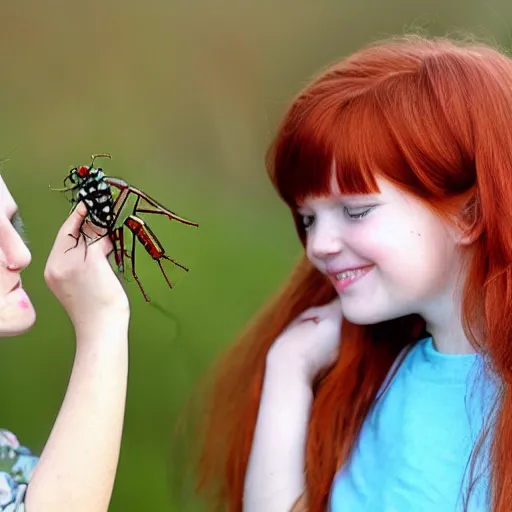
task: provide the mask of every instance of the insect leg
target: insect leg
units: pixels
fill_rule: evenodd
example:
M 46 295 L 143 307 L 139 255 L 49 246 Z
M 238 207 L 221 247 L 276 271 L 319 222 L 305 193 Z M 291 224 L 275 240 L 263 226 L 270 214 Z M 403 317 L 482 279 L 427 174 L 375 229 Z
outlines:
M 132 193 L 145 200 L 149 204 L 164 215 L 171 219 L 176 220 L 182 223 L 198 227 L 198 224 L 178 216 L 173 212 L 165 207 L 154 199 L 142 191 L 130 185 L 122 179 L 111 177 L 106 177 L 105 182 L 121 190 L 129 189 L 129 193 Z M 153 213 L 153 211 L 149 211 L 146 213 Z M 140 212 L 145 210 L 136 210 Z M 134 213 L 136 215 L 135 210 Z
M 114 216 L 112 222 L 113 226 L 117 222 L 122 211 L 130 194 L 129 189 L 123 189 L 120 193 L 115 202 L 113 206 Z
M 150 241 L 150 245 L 144 246 L 146 250 L 157 263 L 169 287 L 173 288 L 172 284 L 169 279 L 162 264 L 161 260 L 165 259 L 171 262 L 178 267 L 188 272 L 190 270 L 170 257 L 165 254 L 163 247 L 158 238 L 147 224 L 143 223 L 139 225 L 139 233 L 146 235 L 140 238 Z M 151 254 L 151 248 L 158 248 L 158 252 L 154 251 L 156 254 Z
M 67 249 L 65 252 L 66 253 L 71 250 L 77 248 L 80 238 L 81 236 L 82 238 L 83 236 L 85 249 L 84 254 L 84 261 L 85 261 L 87 254 L 87 250 L 88 246 L 87 242 L 87 238 L 91 239 L 92 238 L 83 231 L 83 227 L 87 220 L 84 220 L 81 225 L 79 229 L 79 233 L 77 237 L 72 234 L 68 232 L 68 236 L 72 237 L 75 241 L 76 242 L 74 246 Z
M 135 256 L 136 248 L 136 235 L 133 231 L 132 234 L 132 241 L 131 256 L 132 274 L 140 289 L 143 295 L 146 302 L 150 302 L 150 300 L 143 287 L 137 275 L 136 270 Z
M 125 249 L 124 246 L 124 230 L 123 226 L 122 226 L 112 231 L 110 238 L 114 247 L 114 257 L 116 265 L 120 273 L 124 274 L 125 269 L 124 262 Z
M 173 214 L 172 216 L 165 212 L 166 211 L 139 208 L 133 213 L 135 214 L 142 213 L 157 214 L 162 215 L 167 217 L 171 220 L 176 220 L 181 223 L 188 225 L 195 226 L 193 227 L 198 227 L 198 224 Z
M 177 261 L 170 257 L 165 254 L 164 254 L 160 257 L 162 258 L 172 262 L 175 265 L 179 267 L 188 272 L 189 270 L 188 268 L 181 264 L 177 262 Z

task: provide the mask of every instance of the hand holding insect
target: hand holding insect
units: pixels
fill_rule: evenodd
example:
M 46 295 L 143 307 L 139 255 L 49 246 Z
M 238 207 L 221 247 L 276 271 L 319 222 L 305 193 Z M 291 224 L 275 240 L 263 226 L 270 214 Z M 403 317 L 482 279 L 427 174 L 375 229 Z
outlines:
M 111 323 L 118 318 L 122 318 L 124 322 L 129 315 L 129 303 L 125 292 L 106 257 L 112 252 L 113 246 L 109 237 L 105 237 L 89 247 L 87 258 L 84 259 L 83 252 L 85 244 L 84 237 L 79 236 L 87 211 L 84 204 L 79 204 L 64 223 L 58 233 L 45 268 L 45 281 L 67 312 L 77 331 L 82 330 L 97 329 L 100 324 Z M 82 250 L 67 250 L 76 246 L 73 237 L 77 237 L 78 245 Z
M 174 266 L 188 272 L 189 269 L 168 255 L 157 237 L 148 224 L 138 215 L 143 214 L 161 215 L 185 225 L 198 227 L 197 223 L 178 216 L 144 192 L 134 187 L 122 179 L 108 176 L 103 173 L 102 169 L 93 167 L 95 158 L 112 158 L 108 153 L 92 155 L 92 163 L 88 166 L 73 167 L 64 181 L 65 188 L 55 190 L 74 193 L 71 201 L 75 206 L 82 202 L 87 210 L 81 226 L 79 227 L 77 236 L 72 235 L 76 242 L 73 248 L 78 246 L 80 238 L 90 241 L 84 244 L 86 257 L 88 247 L 107 237 L 112 241 L 116 265 L 121 274 L 125 276 L 125 257 L 130 261 L 132 274 L 146 301 L 151 302 L 136 272 L 135 249 L 138 242 L 157 264 L 169 288 L 173 286 L 163 266 L 164 261 L 170 261 Z M 122 221 L 122 215 L 131 195 L 137 198 L 131 214 Z M 84 231 L 83 225 L 96 226 L 105 231 L 101 235 L 93 230 L 96 237 L 92 237 Z M 132 235 L 131 251 L 126 250 L 124 242 L 124 229 L 129 229 Z M 147 203 L 150 207 L 140 207 L 141 200 Z M 118 195 L 114 198 L 113 189 L 118 190 Z

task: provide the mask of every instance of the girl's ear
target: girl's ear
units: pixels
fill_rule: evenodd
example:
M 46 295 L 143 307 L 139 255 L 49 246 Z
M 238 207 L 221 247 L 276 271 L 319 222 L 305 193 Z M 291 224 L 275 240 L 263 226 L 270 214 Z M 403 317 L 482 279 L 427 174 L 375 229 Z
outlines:
M 453 229 L 453 234 L 457 245 L 465 247 L 474 244 L 482 233 L 483 225 L 481 221 L 480 203 L 476 195 L 473 194 L 468 200 L 460 216 L 457 216 Z
M 472 245 L 479 237 L 479 235 L 475 232 L 469 232 L 466 230 L 464 231 L 460 230 L 460 232 L 456 234 L 456 241 L 457 245 L 465 247 Z
M 459 224 L 451 228 L 451 229 L 454 240 L 456 244 L 461 247 L 467 247 L 472 245 L 479 239 L 481 234 L 481 230 L 475 229 L 475 225 L 469 226 L 467 225 L 463 226 Z

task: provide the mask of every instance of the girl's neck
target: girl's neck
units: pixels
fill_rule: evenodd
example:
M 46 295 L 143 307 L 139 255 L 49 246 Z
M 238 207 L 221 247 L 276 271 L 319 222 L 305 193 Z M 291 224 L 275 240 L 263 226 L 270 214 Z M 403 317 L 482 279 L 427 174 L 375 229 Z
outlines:
M 458 333 L 448 330 L 447 332 L 443 332 L 439 329 L 426 326 L 427 328 L 432 335 L 434 347 L 441 353 L 450 354 L 470 354 L 476 352 L 474 348 L 470 343 L 463 332 Z
M 445 307 L 441 309 L 435 314 L 430 316 L 427 320 L 427 330 L 432 335 L 434 347 L 441 353 L 450 354 L 468 354 L 476 352 L 474 348 L 470 343 L 463 329 L 460 312 L 457 307 L 457 303 L 452 300 L 451 304 L 445 302 Z
M 462 301 L 460 295 L 456 293 L 457 287 L 450 292 L 438 298 L 425 316 L 427 330 L 432 335 L 434 347 L 441 353 L 450 354 L 469 354 L 477 352 L 469 341 L 465 333 L 462 325 L 461 308 Z

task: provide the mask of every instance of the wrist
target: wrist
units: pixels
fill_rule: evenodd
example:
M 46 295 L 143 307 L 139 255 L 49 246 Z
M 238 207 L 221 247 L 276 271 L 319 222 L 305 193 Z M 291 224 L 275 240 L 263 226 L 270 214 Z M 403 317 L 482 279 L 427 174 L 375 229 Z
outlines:
M 265 371 L 265 380 L 269 379 L 277 382 L 282 381 L 305 385 L 311 387 L 313 378 L 310 373 L 307 363 L 301 358 L 295 354 L 288 357 L 281 357 L 284 355 L 275 353 L 271 350 L 267 355 Z
M 78 345 L 84 343 L 90 344 L 97 340 L 101 343 L 108 341 L 114 341 L 122 339 L 127 339 L 128 335 L 129 321 L 129 314 L 117 314 L 107 317 L 97 317 L 95 320 L 81 321 L 74 322 L 74 326 Z
M 312 398 L 312 380 L 309 378 L 307 370 L 304 365 L 296 364 L 286 364 L 282 361 L 269 358 L 266 365 L 264 378 L 263 391 L 270 390 L 272 395 L 294 396 L 299 393 L 305 399 Z

